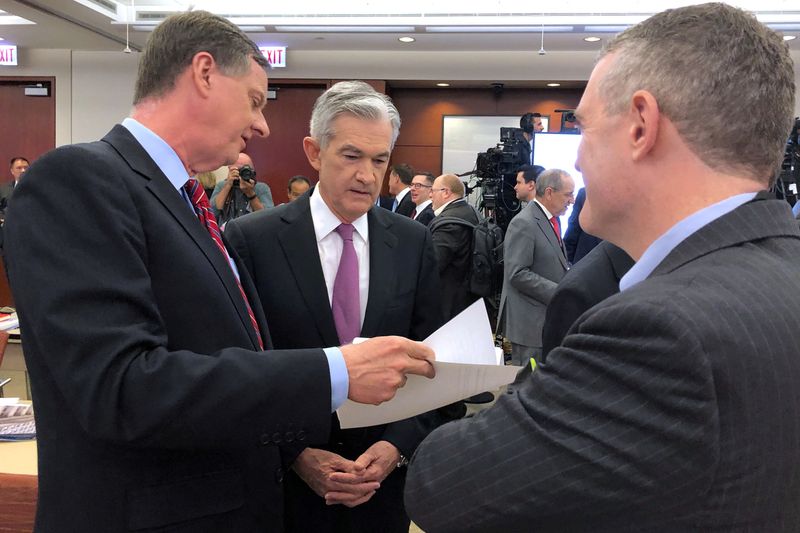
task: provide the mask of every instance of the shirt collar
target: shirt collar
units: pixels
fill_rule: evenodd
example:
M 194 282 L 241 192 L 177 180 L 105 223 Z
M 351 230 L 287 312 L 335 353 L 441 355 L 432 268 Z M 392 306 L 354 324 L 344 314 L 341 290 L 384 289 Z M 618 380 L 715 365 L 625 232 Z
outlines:
M 553 216 L 549 211 L 538 199 L 534 199 L 533 201 L 541 208 L 545 215 L 547 219 L 548 220 L 549 220 L 554 217 Z
M 423 210 L 430 204 L 432 203 L 432 200 L 428 199 L 416 207 L 417 213 L 419 214 Z
M 683 219 L 673 226 L 650 245 L 635 264 L 620 280 L 620 290 L 623 291 L 632 287 L 647 278 L 666 257 L 672 251 L 683 241 L 703 227 L 754 198 L 757 193 L 745 193 L 733 196 L 704 208 Z
M 330 209 L 322 198 L 319 186 L 315 186 L 309 201 L 311 214 L 317 241 L 318 243 L 338 227 L 342 222 Z M 362 238 L 366 242 L 368 242 L 368 222 L 366 213 L 351 223 L 356 231 Z
M 122 125 L 130 132 L 160 169 L 175 188 L 180 191 L 190 177 L 176 152 L 161 138 L 151 130 L 133 118 L 128 117 L 122 121 Z
M 402 201 L 406 194 L 410 191 L 410 187 L 407 187 L 401 191 L 397 194 L 395 198 L 398 204 Z

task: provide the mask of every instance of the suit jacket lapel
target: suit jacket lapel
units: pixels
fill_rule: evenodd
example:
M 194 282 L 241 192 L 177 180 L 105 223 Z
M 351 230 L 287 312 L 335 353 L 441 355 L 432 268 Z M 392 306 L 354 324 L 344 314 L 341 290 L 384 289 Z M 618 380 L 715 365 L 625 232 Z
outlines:
M 377 335 L 384 315 L 384 310 L 391 302 L 391 296 L 394 290 L 393 280 L 396 280 L 393 249 L 398 245 L 398 238 L 389 231 L 392 224 L 391 217 L 384 213 L 371 208 L 368 214 L 370 267 L 369 294 L 365 317 L 362 327 L 362 336 L 371 337 Z
M 538 226 L 547 240 L 556 251 L 560 261 L 565 270 L 568 268 L 565 249 L 556 236 L 554 229 L 544 212 L 536 202 L 532 202 L 535 208 L 532 212 Z
M 258 345 L 249 316 L 230 265 L 227 260 L 220 252 L 206 229 L 201 223 L 188 204 L 138 142 L 124 126 L 116 125 L 103 140 L 111 145 L 135 172 L 148 180 L 146 186 L 160 203 L 165 207 L 200 249 L 206 257 L 226 289 L 234 306 L 250 336 L 254 349 L 258 349 Z
M 281 219 L 287 225 L 281 230 L 278 239 L 297 286 L 322 340 L 326 346 L 336 346 L 340 345 L 334 322 L 324 278 L 309 203 L 309 195 L 305 195 L 294 202 L 288 205 Z

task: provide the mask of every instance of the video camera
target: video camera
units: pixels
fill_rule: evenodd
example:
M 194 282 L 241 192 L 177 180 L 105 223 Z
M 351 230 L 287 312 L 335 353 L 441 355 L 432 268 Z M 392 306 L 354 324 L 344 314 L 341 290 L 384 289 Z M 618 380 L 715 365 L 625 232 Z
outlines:
M 517 169 L 526 162 L 526 146 L 528 142 L 523 135 L 523 130 L 519 128 L 500 127 L 500 142 L 496 145 L 477 155 L 476 168 L 475 174 L 478 180 L 474 187 L 481 187 L 481 203 L 483 208 L 493 210 L 495 219 L 500 226 L 505 230 L 512 217 L 521 208 L 514 189 L 516 182 Z
M 256 174 L 255 170 L 249 165 L 244 165 L 239 168 L 239 178 L 233 179 L 233 186 L 238 187 L 240 186 L 240 178 L 246 181 L 251 182 L 255 182 L 255 178 Z

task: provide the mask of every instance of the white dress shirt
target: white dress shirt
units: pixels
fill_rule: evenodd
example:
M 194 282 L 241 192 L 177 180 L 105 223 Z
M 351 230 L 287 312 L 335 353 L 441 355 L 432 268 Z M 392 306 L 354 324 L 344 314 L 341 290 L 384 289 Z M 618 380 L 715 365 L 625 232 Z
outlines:
M 343 241 L 335 230 L 342 223 L 323 200 L 319 186 L 315 188 L 310 198 L 310 210 L 317 242 L 318 250 L 330 304 L 332 301 L 333 287 L 343 249 Z M 369 243 L 367 214 L 365 214 L 352 222 L 355 230 L 353 234 L 353 243 L 358 260 L 359 270 L 360 322 L 363 325 L 369 292 Z
M 414 215 L 414 219 L 421 214 L 422 211 L 425 210 L 428 205 L 432 203 L 432 200 L 429 199 L 427 200 L 415 207 L 416 214 Z

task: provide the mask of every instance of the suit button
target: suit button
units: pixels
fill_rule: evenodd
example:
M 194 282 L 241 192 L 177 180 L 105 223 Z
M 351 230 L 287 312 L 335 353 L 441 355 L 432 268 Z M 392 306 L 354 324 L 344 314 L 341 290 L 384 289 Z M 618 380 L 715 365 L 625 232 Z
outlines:
M 275 470 L 275 479 L 277 483 L 282 483 L 283 479 L 283 471 L 280 467 Z
M 274 442 L 276 444 L 280 444 L 282 441 L 282 435 L 279 433 L 277 432 L 272 435 L 272 442 Z
M 306 434 L 304 430 L 299 430 L 296 435 L 297 440 L 300 441 L 304 441 L 306 438 Z
M 262 445 L 266 445 L 270 444 L 270 439 L 269 435 L 265 433 L 261 435 L 260 440 Z
M 293 432 L 289 431 L 285 433 L 285 441 L 289 443 L 293 442 L 295 438 L 295 436 Z

